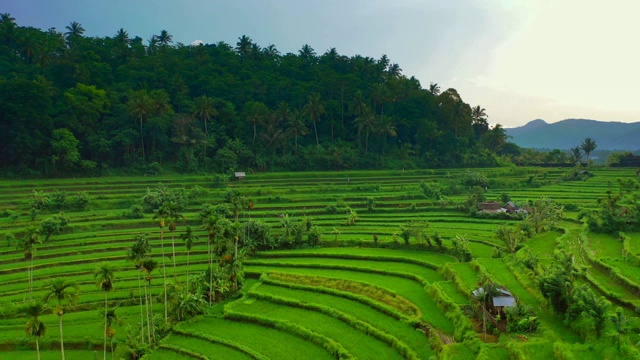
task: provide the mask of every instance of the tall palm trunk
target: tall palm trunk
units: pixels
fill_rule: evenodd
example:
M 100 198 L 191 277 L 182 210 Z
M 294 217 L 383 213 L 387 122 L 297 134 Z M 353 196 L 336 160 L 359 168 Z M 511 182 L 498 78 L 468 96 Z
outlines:
M 155 329 L 153 315 L 153 310 L 152 306 L 153 306 L 151 290 L 152 290 L 151 282 L 151 278 L 149 278 L 149 299 L 150 305 L 151 323 L 147 326 L 150 326 L 151 330 L 151 335 L 153 339 L 154 343 L 156 341 L 155 334 Z M 166 308 L 166 299 L 165 301 L 165 310 Z M 165 300 L 166 298 L 166 290 L 165 292 Z
M 187 287 L 186 287 L 188 292 L 189 290 L 189 271 L 190 263 L 189 265 L 190 255 L 190 251 L 188 251 L 187 254 Z
M 39 336 L 36 336 L 36 344 L 37 356 L 37 360 L 40 360 L 40 356 L 39 341 Z
M 213 252 L 211 248 L 211 240 L 210 238 L 208 242 L 209 258 L 210 277 L 209 286 L 209 306 L 213 305 L 212 304 L 213 290 Z
M 143 137 L 143 119 L 141 115 L 140 118 L 140 129 L 141 147 L 143 159 L 145 158 L 144 144 Z
M 318 134 L 317 132 L 316 121 L 313 122 L 314 128 L 314 129 L 317 145 L 319 146 Z
M 144 343 L 144 321 L 143 310 L 142 291 L 140 279 L 140 269 L 138 272 L 138 284 L 140 301 L 140 305 L 141 325 L 141 342 Z M 146 301 L 146 294 L 145 296 L 145 303 Z
M 164 310 L 165 322 L 166 324 L 168 318 L 167 303 L 167 290 L 166 273 L 165 262 L 164 241 L 164 230 L 162 227 L 161 232 L 161 237 L 162 259 L 162 267 L 163 275 L 164 297 Z
M 104 319 L 104 345 L 103 360 L 106 360 L 106 355 L 107 343 L 106 338 L 107 340 L 107 304 L 108 294 L 105 290 L 105 300 Z
M 171 230 L 172 249 L 173 258 L 172 256 L 173 262 L 174 284 L 177 284 L 176 262 L 175 248 L 174 233 L 174 232 L 175 231 Z
M 63 336 L 62 315 L 59 315 L 59 327 L 60 335 L 61 353 L 62 357 L 61 358 L 62 360 L 66 360 L 65 359 L 64 345 Z M 61 311 L 63 310 L 58 310 Z
M 206 156 L 208 144 L 208 127 L 207 122 L 208 122 L 206 118 L 204 118 L 205 136 L 204 147 L 203 158 L 203 162 L 206 161 Z
M 146 282 L 144 287 L 145 293 L 145 305 L 146 309 L 147 325 L 147 331 L 148 343 L 151 344 L 151 323 L 149 313 L 149 299 L 147 290 L 147 286 Z

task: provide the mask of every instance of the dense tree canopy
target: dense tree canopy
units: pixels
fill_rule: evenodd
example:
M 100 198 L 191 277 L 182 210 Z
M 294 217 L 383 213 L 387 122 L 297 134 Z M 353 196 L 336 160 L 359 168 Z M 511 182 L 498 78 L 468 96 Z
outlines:
M 281 54 L 273 44 L 263 48 L 246 35 L 239 37 L 236 46 L 224 43 L 189 46 L 174 42 L 168 30 L 161 30 L 148 41 L 131 35 L 124 29 L 115 29 L 112 37 L 85 37 L 82 24 L 71 22 L 63 32 L 18 26 L 9 14 L 0 17 L 0 167 L 8 173 L 60 175 L 85 172 L 97 174 L 115 169 L 149 171 L 149 164 L 174 164 L 182 171 L 245 169 L 321 169 L 443 167 L 494 165 L 507 143 L 506 134 L 500 125 L 489 128 L 486 109 L 465 103 L 455 89 L 441 90 L 436 83 L 424 89 L 417 79 L 403 75 L 401 67 L 384 55 L 379 60 L 359 55 L 346 57 L 332 48 L 321 54 L 305 43 L 297 53 Z

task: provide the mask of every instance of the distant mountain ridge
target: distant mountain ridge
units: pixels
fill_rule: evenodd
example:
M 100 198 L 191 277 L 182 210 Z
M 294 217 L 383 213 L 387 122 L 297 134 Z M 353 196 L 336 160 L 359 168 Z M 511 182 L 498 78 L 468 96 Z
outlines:
M 587 119 L 568 119 L 550 124 L 541 119 L 536 119 L 520 127 L 505 129 L 511 141 L 521 147 L 528 148 L 569 149 L 582 143 L 585 138 L 590 137 L 596 141 L 599 150 L 627 150 L 634 151 L 640 149 L 640 122 L 629 123 L 600 121 Z

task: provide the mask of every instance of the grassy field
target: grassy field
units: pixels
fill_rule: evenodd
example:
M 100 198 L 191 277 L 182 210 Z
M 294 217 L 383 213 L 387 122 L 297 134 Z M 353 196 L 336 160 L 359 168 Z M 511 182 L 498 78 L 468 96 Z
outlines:
M 229 188 L 249 196 L 254 206 L 241 212 L 239 221 L 260 220 L 274 237 L 283 234 L 283 213 L 295 221 L 305 219 L 322 228 L 322 246 L 261 252 L 245 259 L 244 268 L 250 279 L 242 290 L 243 296 L 217 305 L 207 314 L 178 324 L 145 359 L 223 358 L 228 359 L 306 359 L 341 358 L 474 359 L 483 354 L 492 359 L 528 358 L 533 359 L 565 358 L 554 343 L 566 344 L 570 356 L 584 358 L 617 358 L 619 354 L 593 345 L 563 323 L 547 306 L 533 279 L 509 255 L 495 259 L 496 248 L 506 248 L 494 233 L 499 226 L 515 227 L 519 219 L 473 218 L 458 208 L 466 199 L 465 193 L 446 196 L 440 200 L 425 197 L 420 183 L 446 185 L 447 181 L 468 176 L 468 169 L 443 170 L 322 172 L 250 174 L 245 181 L 219 185 L 212 176 L 176 176 L 0 181 L 0 212 L 5 211 L 0 222 L 0 359 L 34 358 L 35 338 L 25 335 L 26 318 L 16 313 L 17 306 L 29 299 L 28 272 L 33 269 L 33 298 L 43 298 L 46 281 L 62 277 L 76 280 L 81 290 L 78 304 L 64 315 L 64 331 L 67 359 L 93 359 L 95 350 L 102 357 L 102 312 L 105 294 L 96 285 L 93 273 L 97 264 L 107 260 L 118 271 L 114 291 L 107 295 L 111 306 L 119 305 L 114 344 L 119 351 L 140 322 L 139 272 L 126 256 L 137 234 L 148 234 L 154 260 L 159 263 L 148 290 L 154 297 L 153 314 L 163 315 L 163 261 L 168 282 L 175 278 L 182 284 L 208 267 L 207 234 L 198 217 L 203 203 L 219 204 Z M 485 194 L 488 200 L 498 200 L 506 192 L 516 204 L 547 197 L 572 208 L 556 228 L 529 239 L 525 246 L 546 266 L 559 246 L 573 250 L 580 268 L 579 281 L 624 308 L 629 320 L 629 342 L 635 345 L 640 322 L 632 309 L 640 304 L 640 269 L 629 254 L 640 254 L 640 234 L 626 234 L 624 242 L 615 236 L 591 233 L 576 220 L 579 209 L 596 209 L 596 202 L 618 178 L 633 179 L 634 171 L 622 169 L 594 169 L 594 178 L 576 182 L 559 181 L 565 170 L 530 168 L 474 169 L 491 183 Z M 531 335 L 498 334 L 481 342 L 481 324 L 472 317 L 475 302 L 471 294 L 483 273 L 511 291 L 521 303 L 535 309 L 541 328 Z M 29 225 L 37 225 L 59 211 L 45 209 L 33 221 L 28 211 L 36 190 L 49 194 L 65 191 L 69 202 L 78 192 L 86 192 L 91 199 L 85 209 L 62 208 L 70 226 L 38 246 L 31 263 L 13 243 L 4 240 L 9 233 L 21 237 Z M 175 232 L 175 260 L 169 230 L 161 241 L 158 222 L 147 212 L 140 219 L 124 216 L 150 190 L 160 185 L 196 191 L 200 196 L 186 208 Z M 60 358 L 58 317 L 50 312 L 40 318 L 48 328 L 41 340 L 42 359 Z M 399 234 L 407 222 L 421 220 L 423 232 L 432 238 L 436 233 L 444 240 L 442 249 L 411 235 L 408 246 Z M 467 237 L 474 261 L 470 263 L 459 262 L 450 250 L 455 236 Z M 198 237 L 188 255 L 180 237 L 188 224 Z M 348 207 L 358 213 L 354 223 L 347 225 L 348 213 L 341 208 Z M 531 176 L 540 182 L 534 187 L 526 185 Z M 471 328 L 471 333 L 463 338 L 458 332 Z

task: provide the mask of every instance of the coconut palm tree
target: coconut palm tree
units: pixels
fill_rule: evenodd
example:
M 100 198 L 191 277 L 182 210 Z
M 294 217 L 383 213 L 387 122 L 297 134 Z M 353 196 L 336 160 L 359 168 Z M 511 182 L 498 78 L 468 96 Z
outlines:
M 239 41 L 237 42 L 236 51 L 240 54 L 242 58 L 246 57 L 251 50 L 252 46 L 253 43 L 251 38 L 245 35 L 242 35 L 244 36 L 238 38 Z
M 60 343 L 61 347 L 62 360 L 65 360 L 62 319 L 66 307 L 71 307 L 75 305 L 78 299 L 79 287 L 77 283 L 63 278 L 58 278 L 47 281 L 45 285 L 46 294 L 43 300 L 47 303 L 54 301 L 57 303 L 53 313 L 59 316 Z
M 295 152 L 297 156 L 298 153 L 298 136 L 303 136 L 307 135 L 309 130 L 306 125 L 304 119 L 304 113 L 298 110 L 295 110 L 287 123 L 288 128 L 287 131 L 294 134 L 295 148 Z
M 152 297 L 151 292 L 152 282 L 152 273 L 158 265 L 156 261 L 150 258 L 145 258 L 140 266 L 145 273 L 147 282 L 145 285 L 145 295 L 147 311 L 147 320 L 148 338 L 150 344 L 152 339 L 155 341 L 155 330 L 153 322 Z M 165 310 L 166 308 L 166 301 L 165 302 Z M 146 288 L 148 283 L 148 289 Z M 166 299 L 166 293 L 164 298 Z M 166 290 L 166 284 L 165 287 Z
M 163 280 L 164 292 L 166 296 L 166 283 L 167 285 L 166 276 L 165 260 L 164 243 L 164 230 L 165 222 L 169 217 L 169 208 L 167 204 L 163 204 L 157 209 L 156 209 L 152 218 L 155 220 L 159 220 L 160 233 L 160 237 L 162 257 L 162 266 Z M 167 321 L 168 313 L 167 304 L 167 300 L 165 296 L 164 307 L 165 321 Z
M 206 159 L 206 155 L 208 144 L 209 135 L 208 132 L 208 123 L 211 118 L 218 115 L 218 113 L 213 104 L 213 100 L 205 95 L 195 98 L 195 115 L 204 123 L 205 137 L 204 145 L 203 160 Z
M 362 132 L 365 131 L 365 153 L 368 153 L 368 141 L 370 133 L 376 130 L 376 121 L 374 112 L 367 108 L 367 110 L 360 116 L 355 119 L 354 122 L 358 129 L 358 138 L 360 138 Z
M 322 115 L 326 113 L 325 109 L 321 101 L 320 95 L 316 93 L 309 96 L 307 104 L 303 108 L 304 113 L 310 118 L 313 123 L 316 140 L 318 146 L 319 144 L 317 129 L 316 123 L 320 120 Z
M 215 242 L 216 237 L 218 230 L 218 223 L 221 218 L 219 215 L 211 215 L 203 219 L 203 227 L 207 232 L 208 236 L 207 247 L 208 245 L 209 269 L 210 276 L 209 283 L 209 288 L 211 288 L 213 283 L 213 253 L 212 246 Z M 209 293 L 209 304 L 210 306 L 213 300 L 213 293 L 211 290 Z
M 140 128 L 140 134 L 142 157 L 145 158 L 144 142 L 143 131 L 143 122 L 151 116 L 153 109 L 152 110 L 153 105 L 151 100 L 146 91 L 147 90 L 140 90 L 142 91 L 135 92 L 131 98 L 128 104 L 129 110 L 129 115 L 139 120 Z
M 144 321 L 143 310 L 142 291 L 140 279 L 140 273 L 142 270 L 142 262 L 146 259 L 147 255 L 151 250 L 149 242 L 145 235 L 138 234 L 133 245 L 127 254 L 127 259 L 133 263 L 137 270 L 138 279 L 138 283 L 140 302 L 141 328 L 141 341 L 144 342 Z
M 430 83 L 429 90 L 429 92 L 435 96 L 437 96 L 441 93 L 441 89 L 439 85 L 436 83 Z
M 174 271 L 173 270 L 174 276 L 174 283 L 177 283 L 176 264 L 175 246 L 175 242 L 174 231 L 176 230 L 178 221 L 184 220 L 184 216 L 178 212 L 180 211 L 177 204 L 173 202 L 169 202 L 167 205 L 168 213 L 169 225 L 168 227 L 171 234 L 172 248 L 172 255 Z
M 251 101 L 246 103 L 243 111 L 245 120 L 252 125 L 253 130 L 253 134 L 252 143 L 255 144 L 255 140 L 257 136 L 257 125 L 263 122 L 269 113 L 269 109 L 263 103 Z
M 77 22 L 74 21 L 64 28 L 68 30 L 64 34 L 68 43 L 70 44 L 82 36 L 85 30 L 82 26 L 82 25 Z
M 184 241 L 187 252 L 187 283 L 186 287 L 188 291 L 189 288 L 189 281 L 190 253 L 194 243 L 198 239 L 196 235 L 194 235 L 191 227 L 187 225 L 185 233 L 181 234 L 180 238 Z
M 589 137 L 587 137 L 580 146 L 587 158 L 587 165 L 589 162 L 590 153 L 596 149 L 597 145 L 595 140 Z
M 167 46 L 171 43 L 173 42 L 172 39 L 172 35 L 169 34 L 168 31 L 164 30 L 162 30 L 160 34 L 156 37 L 159 45 L 162 46 Z
M 30 299 L 33 299 L 33 259 L 35 255 L 37 249 L 36 245 L 41 243 L 39 236 L 39 228 L 33 225 L 28 227 L 24 238 L 18 243 L 18 248 L 24 252 L 24 256 L 25 260 L 29 260 L 29 265 L 27 268 L 29 289 L 29 293 Z
M 26 315 L 28 319 L 26 326 L 26 333 L 28 336 L 32 336 L 36 338 L 36 343 L 37 359 L 40 360 L 39 341 L 40 337 L 44 336 L 46 332 L 46 327 L 44 322 L 39 318 L 44 315 L 49 311 L 48 307 L 45 303 L 39 302 L 32 302 L 27 304 L 20 308 L 20 313 Z
M 117 332 L 114 328 L 114 324 L 121 324 L 121 320 L 117 317 L 116 311 L 118 307 L 113 307 L 106 310 L 105 325 L 105 334 L 109 337 L 110 341 L 110 347 L 112 360 L 113 358 L 113 338 Z
M 105 328 L 104 336 L 104 340 L 103 359 L 106 360 L 106 350 L 107 328 L 107 316 L 108 294 L 110 292 L 113 290 L 113 284 L 115 281 L 115 270 L 108 262 L 102 262 L 94 271 L 94 277 L 96 280 L 96 285 L 100 288 L 105 292 L 104 307 L 104 324 Z
M 581 162 L 582 156 L 580 145 L 570 149 L 570 155 L 572 163 L 575 165 L 579 164 Z

